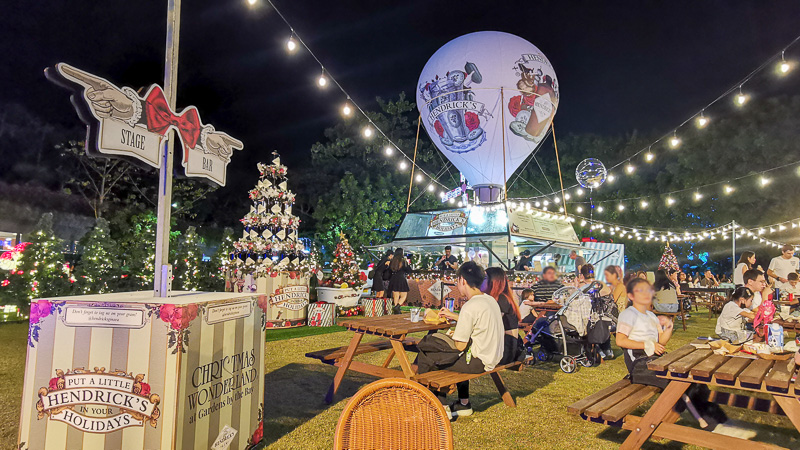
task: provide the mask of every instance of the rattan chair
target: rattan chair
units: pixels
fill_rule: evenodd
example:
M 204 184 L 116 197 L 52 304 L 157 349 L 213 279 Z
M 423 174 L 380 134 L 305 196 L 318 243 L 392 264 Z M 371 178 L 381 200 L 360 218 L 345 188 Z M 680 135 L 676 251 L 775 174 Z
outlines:
M 334 446 L 334 450 L 453 450 L 452 428 L 443 405 L 432 392 L 417 382 L 400 378 L 389 378 L 374 382 L 362 388 L 350 399 L 340 417 L 336 428 Z

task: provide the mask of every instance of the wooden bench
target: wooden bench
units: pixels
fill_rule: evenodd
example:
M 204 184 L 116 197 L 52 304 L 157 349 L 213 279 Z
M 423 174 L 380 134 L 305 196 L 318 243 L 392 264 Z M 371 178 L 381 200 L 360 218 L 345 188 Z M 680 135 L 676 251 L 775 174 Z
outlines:
M 516 406 L 513 398 L 506 388 L 505 384 L 500 375 L 500 370 L 510 370 L 521 371 L 523 366 L 522 362 L 516 362 L 498 366 L 491 371 L 484 372 L 479 374 L 468 374 L 445 370 L 432 371 L 412 377 L 412 379 L 429 388 L 440 393 L 448 394 L 455 391 L 457 383 L 474 379 L 489 374 L 492 378 L 499 393 L 505 404 L 512 407 Z
M 327 364 L 334 365 L 345 356 L 348 346 L 338 347 L 306 353 L 306 357 L 317 359 Z M 354 352 L 354 356 L 374 352 L 386 350 L 393 350 L 390 339 L 382 339 L 366 343 L 360 343 L 358 347 Z M 411 337 L 407 337 L 402 342 L 404 347 L 408 350 L 415 351 L 419 339 Z

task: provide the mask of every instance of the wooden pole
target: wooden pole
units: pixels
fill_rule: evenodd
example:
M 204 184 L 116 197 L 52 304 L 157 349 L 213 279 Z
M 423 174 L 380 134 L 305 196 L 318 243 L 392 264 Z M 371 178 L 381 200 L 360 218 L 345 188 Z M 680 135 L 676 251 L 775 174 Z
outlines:
M 418 119 L 418 125 L 416 133 L 415 145 L 412 163 L 411 174 L 408 193 L 406 212 L 408 212 L 410 207 L 411 195 L 412 190 L 413 186 L 414 174 L 416 163 L 417 150 L 421 124 L 421 113 Z
M 175 131 L 169 130 L 166 135 L 162 155 L 162 164 L 159 175 L 159 182 L 154 277 L 154 297 L 167 297 L 171 289 L 169 254 L 169 240 L 172 202 L 173 158 L 175 139 Z M 168 0 L 166 48 L 165 59 L 164 95 L 169 106 L 174 112 L 176 104 L 177 79 L 181 0 Z
M 568 214 L 567 209 L 567 205 L 564 193 L 563 180 L 561 171 L 560 164 L 559 154 L 557 146 L 557 142 L 554 129 L 554 120 L 551 123 L 551 133 L 553 138 L 556 158 L 557 162 L 557 166 L 559 177 L 561 193 L 563 207 L 564 209 L 564 214 L 566 215 Z

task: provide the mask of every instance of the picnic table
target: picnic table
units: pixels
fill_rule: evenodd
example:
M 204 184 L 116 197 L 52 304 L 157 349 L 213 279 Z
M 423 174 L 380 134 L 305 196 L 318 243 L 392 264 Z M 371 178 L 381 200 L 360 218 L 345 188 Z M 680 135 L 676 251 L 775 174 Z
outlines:
M 720 403 L 778 414 L 783 413 L 788 417 L 796 429 L 800 430 L 800 380 L 791 382 L 796 369 L 793 359 L 778 361 L 718 355 L 707 349 L 697 349 L 690 343 L 650 362 L 648 368 L 657 372 L 660 377 L 671 381 L 643 417 L 626 416 L 624 428 L 633 430 L 620 449 L 638 449 L 652 436 L 712 448 L 742 448 L 746 445 L 748 449 L 761 448 L 776 448 L 776 446 L 735 438 L 675 424 L 677 417 L 672 411 L 684 393 L 694 384 L 704 384 L 710 387 L 726 388 L 735 392 L 729 393 L 712 390 L 712 396 L 724 398 L 709 399 Z M 747 393 L 769 394 L 770 399 L 758 398 Z
M 727 287 L 714 287 L 710 288 L 689 288 L 681 289 L 681 292 L 690 296 L 695 297 L 693 302 L 697 311 L 699 306 L 705 306 L 708 310 L 708 316 L 709 320 L 713 316 L 715 309 L 721 311 L 726 299 L 730 296 L 734 289 Z M 698 294 L 712 294 L 698 301 Z
M 414 350 L 418 340 L 407 337 L 411 333 L 424 332 L 431 333 L 452 327 L 454 323 L 449 322 L 437 324 L 430 324 L 423 321 L 417 322 L 411 322 L 409 313 L 404 314 L 375 317 L 339 320 L 338 324 L 355 333 L 347 347 L 336 348 L 307 353 L 307 357 L 318 359 L 325 363 L 338 367 L 332 383 L 326 396 L 326 402 L 331 403 L 347 371 L 350 370 L 383 378 L 401 377 L 409 379 L 417 374 L 408 358 L 406 350 Z M 354 360 L 355 355 L 375 352 L 389 350 L 389 355 L 381 366 L 374 365 Z M 385 339 L 367 343 L 362 343 L 362 338 L 367 334 L 383 337 Z M 398 360 L 401 370 L 387 368 L 394 358 Z
M 775 318 L 773 322 L 783 327 L 784 331 L 793 331 L 796 333 L 800 332 L 800 322 L 796 321 L 785 321 L 781 319 Z

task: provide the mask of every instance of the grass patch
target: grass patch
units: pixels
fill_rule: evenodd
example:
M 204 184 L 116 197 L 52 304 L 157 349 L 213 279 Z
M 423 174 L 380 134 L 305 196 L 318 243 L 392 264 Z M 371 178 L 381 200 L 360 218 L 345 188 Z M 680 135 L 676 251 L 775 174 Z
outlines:
M 302 327 L 284 329 L 267 329 L 266 334 L 266 342 L 271 342 L 297 338 L 304 337 L 322 335 L 344 331 L 346 329 L 340 326 L 322 327 L 314 327 L 304 326 Z
M 471 394 L 475 415 L 457 420 L 453 425 L 456 449 L 480 449 L 485 448 L 524 449 L 548 448 L 617 449 L 628 433 L 585 421 L 566 412 L 568 405 L 622 378 L 626 371 L 620 348 L 613 347 L 618 358 L 594 368 L 582 368 L 574 374 L 565 374 L 558 369 L 557 362 L 541 363 L 518 372 L 504 372 L 503 377 L 517 402 L 518 408 L 505 407 L 490 377 L 483 377 L 471 383 Z M 324 398 L 336 369 L 304 356 L 306 352 L 347 345 L 353 333 L 339 331 L 342 327 L 302 327 L 295 329 L 269 331 L 267 335 L 265 372 L 266 382 L 266 399 L 264 436 L 267 449 L 331 449 L 337 420 L 349 397 L 375 378 L 348 372 L 332 406 L 325 404 Z M 0 340 L 4 350 L 0 355 L 0 417 L 0 448 L 15 448 L 27 342 L 27 324 L 0 324 Z M 800 438 L 788 419 L 782 416 L 725 408 L 731 418 L 742 422 L 758 431 L 757 440 L 791 448 L 800 448 Z M 712 335 L 715 321 L 701 311 L 688 320 L 688 331 L 684 332 L 679 324 L 667 350 L 674 350 L 697 337 Z M 699 448 L 668 441 L 648 441 L 643 449 L 675 450 Z M 375 364 L 383 363 L 386 351 L 356 357 L 362 361 Z M 685 418 L 679 423 L 692 426 L 693 420 Z M 366 335 L 364 342 L 377 338 Z

